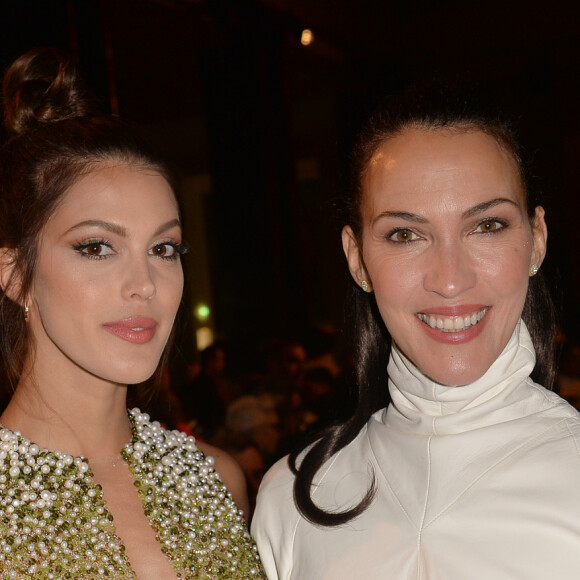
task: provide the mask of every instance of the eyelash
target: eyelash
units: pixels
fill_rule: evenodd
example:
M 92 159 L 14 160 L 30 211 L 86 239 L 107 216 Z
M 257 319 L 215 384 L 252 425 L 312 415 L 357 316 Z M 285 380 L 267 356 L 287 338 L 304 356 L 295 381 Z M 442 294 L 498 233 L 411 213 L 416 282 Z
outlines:
M 501 218 L 491 217 L 492 218 L 487 218 L 481 221 L 476 227 L 473 231 L 475 233 L 488 234 L 494 234 L 499 232 L 503 230 L 509 226 L 508 222 Z M 477 230 L 487 223 L 500 224 L 501 227 L 496 227 L 495 229 L 488 231 L 483 231 L 477 232 Z
M 405 241 L 396 240 L 392 238 L 397 234 L 401 232 L 407 232 L 411 235 L 409 236 L 413 236 L 420 237 L 410 229 L 405 227 L 397 228 L 391 230 L 387 235 L 387 240 L 395 244 L 404 245 L 408 244 L 415 241 L 414 239 L 410 239 Z
M 472 233 L 477 233 L 489 235 L 498 233 L 509 226 L 508 222 L 501 218 L 491 217 L 492 218 L 487 218 L 478 223 Z M 421 237 L 412 230 L 412 229 L 404 227 L 400 227 L 391 230 L 387 235 L 387 240 L 393 243 L 401 245 L 405 245 L 417 241 L 415 240 Z M 392 238 L 401 232 L 408 232 L 409 236 L 411 237 L 415 236 L 415 239 L 401 240 L 397 240 Z M 499 224 L 499 227 L 496 226 L 493 230 L 485 231 L 476 231 L 486 224 Z
M 114 252 L 113 244 L 105 239 L 93 239 L 69 246 L 74 250 L 83 258 L 94 260 L 99 260 L 108 259 L 112 254 L 98 255 L 88 254 L 85 250 L 93 246 L 105 246 Z M 156 244 L 151 248 L 153 249 L 164 246 L 170 246 L 174 251 L 173 255 L 169 256 L 163 256 L 152 254 L 155 257 L 167 261 L 176 261 L 181 256 L 189 252 L 186 244 L 179 244 L 168 241 Z

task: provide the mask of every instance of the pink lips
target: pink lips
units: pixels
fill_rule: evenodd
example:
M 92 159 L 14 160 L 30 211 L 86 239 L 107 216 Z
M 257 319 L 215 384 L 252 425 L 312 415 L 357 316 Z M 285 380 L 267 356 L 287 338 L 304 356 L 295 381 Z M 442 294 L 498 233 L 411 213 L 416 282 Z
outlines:
M 152 340 L 155 334 L 157 323 L 154 319 L 143 317 L 131 317 L 125 319 L 106 323 L 103 325 L 106 330 L 116 336 L 126 341 L 136 344 L 145 344 Z
M 469 342 L 479 336 L 485 327 L 490 316 L 486 315 L 475 325 L 467 328 L 461 331 L 453 332 L 443 332 L 437 328 L 433 328 L 423 322 L 419 321 L 422 329 L 426 334 L 440 343 L 457 345 Z M 482 309 L 486 305 L 476 304 L 471 304 L 467 305 L 449 306 L 421 310 L 425 314 L 437 314 L 448 317 L 463 316 Z

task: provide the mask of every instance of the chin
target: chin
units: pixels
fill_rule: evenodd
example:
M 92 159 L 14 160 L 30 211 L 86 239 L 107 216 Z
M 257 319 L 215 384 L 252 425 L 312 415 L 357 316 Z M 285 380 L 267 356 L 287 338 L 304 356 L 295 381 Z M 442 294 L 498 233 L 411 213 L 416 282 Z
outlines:
M 458 387 L 465 386 L 474 382 L 483 376 L 490 366 L 483 368 L 482 367 L 476 368 L 470 365 L 468 368 L 457 369 L 457 368 L 450 369 L 445 372 L 441 372 L 441 370 L 436 371 L 433 373 L 425 373 L 429 378 L 435 382 L 445 386 L 456 386 Z
M 130 385 L 142 383 L 146 381 L 152 377 L 157 369 L 157 365 L 153 368 L 149 366 L 145 369 L 119 369 L 116 373 L 113 369 L 109 369 L 107 373 L 100 376 L 104 379 L 113 383 L 124 385 Z

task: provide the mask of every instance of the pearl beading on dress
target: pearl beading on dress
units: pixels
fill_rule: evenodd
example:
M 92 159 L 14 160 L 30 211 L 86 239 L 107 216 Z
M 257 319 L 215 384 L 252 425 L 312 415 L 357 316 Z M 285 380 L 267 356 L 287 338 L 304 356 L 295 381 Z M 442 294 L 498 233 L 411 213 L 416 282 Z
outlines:
M 17 433 L 3 427 L 0 431 L 0 568 L 3 578 L 124 578 L 135 578 L 110 514 L 107 510 L 100 486 L 94 483 L 88 461 L 84 458 L 41 449 Z M 179 578 L 263 578 L 259 557 L 241 514 L 213 467 L 213 458 L 204 456 L 197 448 L 195 439 L 177 431 L 169 432 L 136 408 L 129 413 L 134 437 L 121 453 L 127 463 L 144 506 L 144 510 L 162 548 Z

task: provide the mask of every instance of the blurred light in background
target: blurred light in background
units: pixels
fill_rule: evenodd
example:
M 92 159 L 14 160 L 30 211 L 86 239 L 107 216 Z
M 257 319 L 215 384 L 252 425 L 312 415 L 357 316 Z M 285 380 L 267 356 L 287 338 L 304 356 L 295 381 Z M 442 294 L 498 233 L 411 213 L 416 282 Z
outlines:
M 200 303 L 195 307 L 194 312 L 195 317 L 201 322 L 205 322 L 209 317 L 211 313 L 210 307 L 203 303 Z
M 214 334 L 212 329 L 208 327 L 201 327 L 196 330 L 196 337 L 197 347 L 198 351 L 202 351 L 209 346 L 214 343 Z
M 311 30 L 309 29 L 305 29 L 302 31 L 301 38 L 301 44 L 305 46 L 308 46 L 314 42 L 314 36 Z

